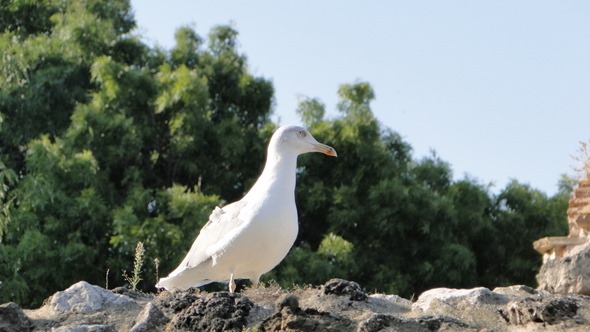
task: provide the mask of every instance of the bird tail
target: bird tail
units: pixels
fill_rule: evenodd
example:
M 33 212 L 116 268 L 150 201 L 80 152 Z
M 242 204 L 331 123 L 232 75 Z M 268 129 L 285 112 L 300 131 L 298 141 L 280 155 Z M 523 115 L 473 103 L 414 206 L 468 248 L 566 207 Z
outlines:
M 156 285 L 156 288 L 163 288 L 167 290 L 185 290 L 191 287 L 199 287 L 210 283 L 216 280 L 202 279 L 201 272 L 199 268 L 189 268 L 175 273 L 171 273 L 168 277 L 162 278 L 159 281 Z

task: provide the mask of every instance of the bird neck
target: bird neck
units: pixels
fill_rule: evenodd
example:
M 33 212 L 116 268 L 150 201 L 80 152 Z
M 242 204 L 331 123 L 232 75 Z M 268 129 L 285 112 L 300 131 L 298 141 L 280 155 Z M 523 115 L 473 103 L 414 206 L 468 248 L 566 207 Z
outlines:
M 247 195 L 263 194 L 264 192 L 273 191 L 273 194 L 277 194 L 286 197 L 294 196 L 296 177 L 296 173 L 297 155 L 294 153 L 285 153 L 281 154 L 269 152 L 263 172 Z

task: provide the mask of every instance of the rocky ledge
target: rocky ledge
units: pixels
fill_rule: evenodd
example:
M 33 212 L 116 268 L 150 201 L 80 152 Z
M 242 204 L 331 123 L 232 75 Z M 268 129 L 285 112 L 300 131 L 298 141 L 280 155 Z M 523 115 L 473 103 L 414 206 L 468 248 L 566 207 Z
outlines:
M 162 292 L 156 295 L 134 292 L 124 288 L 108 290 L 82 281 L 50 297 L 40 309 L 23 310 L 12 302 L 0 306 L 0 331 L 68 331 L 83 332 L 108 331 L 364 331 L 590 331 L 590 297 L 581 295 L 556 295 L 524 286 L 499 287 L 492 290 L 486 288 L 460 289 L 438 288 L 423 292 L 415 302 L 393 295 L 365 293 L 357 283 L 340 279 L 333 279 L 320 287 L 299 288 L 288 292 L 274 285 L 246 289 L 240 293 L 217 292 L 209 293 L 197 290 L 182 292 Z

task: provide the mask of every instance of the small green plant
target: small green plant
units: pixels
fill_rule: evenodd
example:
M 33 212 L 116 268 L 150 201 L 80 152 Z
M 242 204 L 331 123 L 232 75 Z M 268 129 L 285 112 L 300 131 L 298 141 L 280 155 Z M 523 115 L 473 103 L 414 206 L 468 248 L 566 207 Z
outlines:
M 105 281 L 105 289 L 107 289 L 108 291 L 109 287 L 109 283 L 108 281 L 110 269 L 108 269 L 106 270 Z
M 141 271 L 143 264 L 143 257 L 145 252 L 143 242 L 138 242 L 135 250 L 134 261 L 134 267 L 133 272 L 131 277 L 127 275 L 126 270 L 123 270 L 123 276 L 126 281 L 131 285 L 132 290 L 137 290 L 138 283 L 142 280 L 141 275 Z
M 160 261 L 159 258 L 156 257 L 154 260 L 155 270 L 156 283 L 159 279 L 159 265 Z

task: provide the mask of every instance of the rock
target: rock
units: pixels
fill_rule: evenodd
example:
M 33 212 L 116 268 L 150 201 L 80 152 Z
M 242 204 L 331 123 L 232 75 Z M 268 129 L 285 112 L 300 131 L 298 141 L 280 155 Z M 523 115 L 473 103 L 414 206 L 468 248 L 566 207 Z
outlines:
M 93 313 L 101 310 L 106 306 L 123 306 L 132 304 L 134 301 L 128 297 L 117 294 L 97 286 L 91 285 L 84 280 L 73 285 L 64 291 L 58 292 L 51 297 L 50 304 L 51 308 L 62 313 L 68 312 L 82 314 Z
M 413 306 L 424 311 L 435 310 L 442 306 L 451 306 L 460 308 L 467 307 L 479 304 L 496 304 L 505 303 L 508 301 L 507 297 L 501 294 L 495 293 L 486 288 L 480 287 L 479 288 L 469 289 L 460 289 L 438 288 L 427 291 L 421 294 L 416 302 Z
M 140 332 L 155 331 L 160 329 L 160 327 L 165 325 L 169 320 L 158 307 L 151 302 L 149 302 L 139 314 L 137 317 L 133 326 L 130 330 L 130 332 Z
M 198 293 L 193 293 L 194 289 L 189 289 L 188 291 L 182 292 L 171 292 L 165 291 L 160 294 L 156 300 L 158 307 L 165 308 L 171 310 L 173 314 L 175 314 L 182 311 L 190 306 L 199 298 Z
M 275 304 L 276 309 L 280 312 L 284 307 L 288 307 L 292 312 L 296 312 L 299 308 L 299 300 L 296 295 L 290 294 L 285 294 L 278 299 Z
M 567 252 L 564 257 L 547 260 L 542 266 L 536 278 L 539 285 L 538 289 L 544 290 L 552 293 L 567 294 L 577 294 L 590 295 L 590 242 L 589 244 L 578 247 L 576 251 Z
M 565 322 L 576 316 L 579 308 L 576 299 L 571 297 L 557 298 L 549 298 L 537 297 L 535 298 L 529 298 L 521 299 L 509 302 L 500 312 L 503 318 L 511 325 L 523 325 L 531 322 L 536 323 L 547 323 L 552 325 Z M 581 319 L 574 323 L 584 323 Z
M 477 331 L 477 330 L 455 319 L 447 317 L 424 316 L 419 318 L 411 319 L 384 314 L 375 314 L 368 319 L 362 322 L 359 326 L 358 331 L 361 332 L 394 331 L 422 332 L 437 331 Z
M 0 331 L 13 332 L 21 332 L 30 331 L 33 329 L 33 325 L 29 318 L 25 314 L 17 304 L 10 302 L 5 304 L 0 305 Z
M 533 295 L 549 294 L 546 292 L 540 291 L 528 286 L 522 285 L 512 285 L 514 286 L 502 287 L 497 287 L 492 292 L 504 295 L 510 298 L 517 297 L 527 297 Z
M 427 291 L 421 294 L 416 302 L 412 305 L 413 313 L 424 312 L 423 316 L 429 315 L 437 317 L 446 317 L 463 323 L 466 327 L 481 328 L 488 326 L 495 326 L 501 322 L 501 317 L 498 312 L 499 308 L 509 302 L 510 298 L 505 295 L 493 292 L 486 288 L 480 287 L 471 289 L 460 289 L 438 288 Z
M 369 297 L 370 299 L 381 300 L 404 306 L 410 306 L 412 305 L 412 301 L 403 298 L 397 295 L 391 294 L 371 294 Z
M 98 325 L 94 324 L 96 325 L 67 325 L 55 328 L 54 328 L 50 331 L 54 332 L 113 332 L 117 331 L 111 326 L 105 325 Z
M 113 293 L 122 295 L 137 301 L 148 301 L 152 299 L 154 297 L 145 293 L 127 288 L 128 287 L 116 287 L 116 288 L 109 290 Z
M 146 299 L 142 301 L 134 300 L 124 295 L 116 294 L 101 287 L 92 285 L 83 281 L 75 284 L 63 291 L 55 293 L 44 306 L 38 309 L 24 311 L 32 321 L 36 330 L 69 331 L 128 331 L 135 323 L 135 319 L 148 301 L 154 297 L 146 294 Z
M 21 310 L 14 304 L 0 305 L 0 331 L 54 331 L 65 332 L 124 331 L 306 331 L 405 331 L 410 332 L 433 331 L 564 331 L 590 331 L 590 297 L 579 295 L 558 295 L 520 285 L 496 288 L 492 291 L 486 288 L 460 289 L 438 288 L 423 292 L 414 303 L 395 295 L 373 294 L 357 301 L 359 292 L 366 295 L 356 283 L 339 279 L 331 280 L 322 287 L 295 288 L 289 293 L 277 286 L 249 288 L 241 294 L 222 292 L 209 293 L 193 289 L 181 292 L 162 292 L 157 296 L 118 288 L 118 294 L 86 283 L 78 283 L 64 291 L 56 293 L 43 307 L 33 310 Z
M 325 283 L 323 287 L 323 292 L 325 295 L 332 294 L 340 296 L 349 296 L 350 301 L 362 301 L 366 300 L 368 296 L 362 291 L 360 286 L 355 282 L 334 278 Z
M 442 316 L 435 316 L 427 315 L 418 318 L 414 320 L 422 326 L 427 328 L 428 331 L 481 331 L 481 329 L 473 327 L 455 318 Z
M 344 317 L 337 316 L 327 312 L 321 312 L 315 309 L 311 308 L 303 310 L 298 307 L 294 309 L 291 305 L 283 305 L 281 310 L 263 321 L 258 328 L 261 331 L 346 331 L 353 331 L 356 323 Z M 287 300 L 285 303 L 293 304 L 293 301 Z
M 203 331 L 242 331 L 246 325 L 246 318 L 254 305 L 249 299 L 238 294 L 225 292 L 218 292 L 216 293 L 207 294 L 203 297 L 197 297 L 189 306 L 182 310 L 173 318 L 172 323 L 175 328 Z
M 358 332 L 367 332 L 390 331 L 423 331 L 425 332 L 430 331 L 425 327 L 421 326 L 417 323 L 413 321 L 410 321 L 404 318 L 386 314 L 374 314 L 364 321 L 361 322 L 358 327 Z

